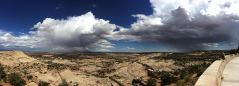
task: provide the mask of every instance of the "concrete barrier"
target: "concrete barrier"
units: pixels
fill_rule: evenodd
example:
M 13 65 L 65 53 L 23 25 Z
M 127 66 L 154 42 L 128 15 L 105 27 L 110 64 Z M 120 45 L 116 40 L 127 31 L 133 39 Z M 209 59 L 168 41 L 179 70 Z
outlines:
M 196 83 L 195 86 L 217 86 L 218 82 L 217 83 L 217 79 L 218 75 L 217 77 L 218 71 L 220 69 L 220 65 L 221 65 L 223 61 L 221 60 L 216 60 L 218 61 L 214 61 L 204 72 L 199 78 Z
M 196 83 L 195 86 L 221 86 L 222 76 L 223 71 L 227 63 L 233 59 L 234 58 L 239 56 L 239 55 L 227 55 L 224 60 L 217 60 L 212 63 L 204 72 L 199 78 Z
M 226 57 L 225 55 L 225 60 L 223 60 L 223 61 L 220 65 L 219 70 L 218 68 L 217 79 L 217 86 L 221 86 L 221 84 L 223 72 L 227 63 L 236 57 L 238 57 L 238 55 L 227 55 Z

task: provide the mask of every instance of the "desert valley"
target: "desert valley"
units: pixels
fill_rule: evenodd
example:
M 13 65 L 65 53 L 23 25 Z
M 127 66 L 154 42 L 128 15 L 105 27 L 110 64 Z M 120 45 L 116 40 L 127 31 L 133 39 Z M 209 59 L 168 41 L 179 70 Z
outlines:
M 162 86 L 166 85 L 173 86 L 190 86 L 194 85 L 198 78 L 212 62 L 219 59 L 223 59 L 223 55 L 221 53 L 213 52 L 203 52 L 181 53 L 95 53 L 90 52 L 80 53 L 65 53 L 61 54 L 47 53 L 33 53 L 18 51 L 0 51 L 0 65 L 1 63 L 0 78 L 1 80 L 0 85 L 5 86 L 24 86 L 22 85 L 31 86 L 132 86 L 145 86 Z

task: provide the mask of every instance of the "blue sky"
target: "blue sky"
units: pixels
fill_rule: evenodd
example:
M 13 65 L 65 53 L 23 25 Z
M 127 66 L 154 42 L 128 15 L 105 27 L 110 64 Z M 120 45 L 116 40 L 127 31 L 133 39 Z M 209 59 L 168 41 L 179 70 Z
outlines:
M 96 18 L 102 18 L 108 20 L 112 23 L 126 27 L 129 27 L 132 23 L 136 21 L 136 18 L 132 17 L 132 14 L 145 14 L 147 15 L 152 14 L 152 9 L 149 1 L 147 0 L 138 0 L 136 5 L 134 0 L 69 0 L 34 0 L 36 1 L 30 0 L 5 0 L 0 3 L 0 9 L 2 12 L 0 15 L 0 29 L 7 31 L 9 31 L 13 33 L 13 35 L 21 35 L 21 33 L 27 33 L 33 26 L 35 24 L 40 21 L 44 20 L 46 18 L 54 18 L 59 19 L 66 18 L 69 16 L 76 16 L 84 14 L 90 11 L 95 14 Z M 127 50 L 127 47 L 135 47 L 140 46 L 139 44 L 136 46 L 132 45 L 132 43 L 125 43 L 126 45 L 119 46 L 119 49 L 121 46 L 121 50 L 119 50 L 115 49 L 115 51 Z
M 147 0 L 138 0 L 136 5 L 135 0 L 69 0 L 33 0 L 3 0 L 0 4 L 0 11 L 2 11 L 0 15 L 0 28 L 4 29 L 5 30 L 13 32 L 18 35 L 18 32 L 28 32 L 30 28 L 32 28 L 34 24 L 45 19 L 46 18 L 52 18 L 59 19 L 66 18 L 69 16 L 78 16 L 86 13 L 90 11 L 98 18 L 101 18 L 106 20 L 110 20 L 110 22 L 119 25 L 123 26 L 128 27 L 134 22 L 136 21 L 136 18 L 132 17 L 133 14 L 145 14 L 147 15 L 152 14 L 152 9 L 149 1 Z
M 238 43 L 239 30 L 238 29 L 239 13 L 238 9 L 239 2 L 231 0 L 219 0 L 221 1 L 213 0 L 172 0 L 168 1 L 162 0 L 33 0 L 2 0 L 0 4 L 0 49 L 14 50 L 12 49 L 22 50 L 47 51 L 45 50 L 54 51 L 102 51 L 125 52 L 147 52 L 170 51 L 185 51 L 200 50 L 223 49 L 228 49 L 236 47 Z

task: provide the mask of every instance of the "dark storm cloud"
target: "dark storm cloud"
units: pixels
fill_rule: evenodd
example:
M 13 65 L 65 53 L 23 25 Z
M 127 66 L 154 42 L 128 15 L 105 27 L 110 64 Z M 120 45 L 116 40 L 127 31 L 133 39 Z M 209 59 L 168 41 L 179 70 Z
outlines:
M 118 40 L 135 41 L 147 43 L 155 43 L 159 45 L 163 44 L 181 51 L 187 51 L 203 49 L 211 49 L 211 47 L 220 47 L 221 43 L 228 44 L 233 44 L 234 47 L 238 45 L 235 43 L 239 43 L 239 10 L 239 1 L 237 0 L 169 0 L 150 0 L 151 6 L 154 12 L 150 15 L 140 14 L 132 15 L 136 18 L 136 22 L 133 22 L 129 28 L 124 27 L 113 24 L 106 20 L 96 18 L 91 12 L 78 16 L 72 16 L 65 19 L 60 19 L 46 18 L 45 20 L 41 21 L 34 26 L 35 29 L 29 32 L 29 34 L 22 34 L 18 36 L 14 36 L 11 32 L 0 31 L 0 47 L 9 48 L 16 48 L 26 49 L 26 48 L 47 50 L 54 51 L 70 51 L 74 50 L 83 51 L 102 51 L 109 50 L 114 47 L 113 41 Z M 146 49 L 141 51 L 147 51 Z
M 188 15 L 184 8 L 179 7 L 176 9 L 171 11 L 171 17 L 166 20 L 162 21 L 162 25 L 155 25 L 151 23 L 145 23 L 145 19 L 143 24 L 139 25 L 136 26 L 138 27 L 133 27 L 127 31 L 118 33 L 120 35 L 128 35 L 133 36 L 137 39 L 141 41 L 151 42 L 162 43 L 178 49 L 178 50 L 185 51 L 197 50 L 206 49 L 208 48 L 207 44 L 219 43 L 223 42 L 230 43 L 234 41 L 234 37 L 232 36 L 233 32 L 234 31 L 238 31 L 237 27 L 239 23 L 234 20 L 239 18 L 236 16 L 229 15 L 211 16 L 207 16 L 199 14 L 195 16 L 192 18 Z M 235 33 L 238 34 L 238 32 Z

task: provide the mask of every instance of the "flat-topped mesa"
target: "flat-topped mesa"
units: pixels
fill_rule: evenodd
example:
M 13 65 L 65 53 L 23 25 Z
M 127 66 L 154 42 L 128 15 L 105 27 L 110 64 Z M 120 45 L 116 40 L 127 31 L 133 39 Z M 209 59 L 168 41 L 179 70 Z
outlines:
M 0 64 L 7 65 L 12 65 L 18 63 L 31 62 L 35 60 L 31 57 L 25 54 L 24 52 L 20 51 L 0 51 Z

